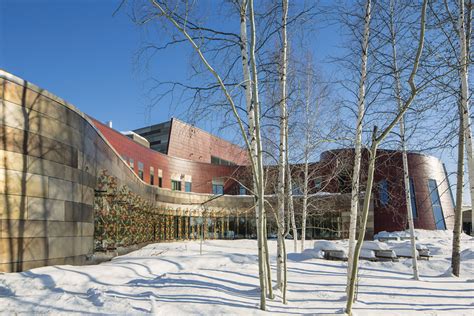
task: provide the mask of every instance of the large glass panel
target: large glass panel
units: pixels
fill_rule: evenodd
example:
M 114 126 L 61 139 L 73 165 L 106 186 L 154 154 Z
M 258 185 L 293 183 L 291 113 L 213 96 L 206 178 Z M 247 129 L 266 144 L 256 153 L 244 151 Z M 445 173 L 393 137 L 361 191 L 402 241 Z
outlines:
M 142 162 L 138 161 L 138 176 L 141 177 L 139 178 L 143 180 L 144 178 L 144 166 Z
M 217 195 L 221 195 L 224 194 L 224 186 L 220 184 L 213 184 L 213 194 Z
M 441 230 L 445 230 L 446 228 L 445 222 L 444 219 L 443 212 L 440 200 L 437 183 L 435 179 L 429 179 L 428 182 L 429 189 L 432 206 L 434 219 L 435 219 L 435 224 L 437 229 Z
M 181 181 L 179 181 L 171 180 L 171 188 L 172 190 L 181 191 Z
M 382 205 L 383 206 L 387 206 L 389 202 L 388 183 L 386 179 L 384 179 L 379 182 L 379 200 Z
M 185 192 L 191 192 L 191 182 L 185 182 Z
M 414 181 L 411 177 L 410 180 L 410 192 L 411 206 L 413 218 L 417 218 L 418 217 L 417 210 L 415 192 L 414 185 Z

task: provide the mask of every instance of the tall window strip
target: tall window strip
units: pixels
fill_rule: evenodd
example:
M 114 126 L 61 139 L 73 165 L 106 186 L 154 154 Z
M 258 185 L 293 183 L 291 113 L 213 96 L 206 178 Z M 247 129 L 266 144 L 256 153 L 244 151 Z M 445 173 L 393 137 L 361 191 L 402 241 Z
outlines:
M 133 171 L 134 169 L 134 159 L 132 158 L 131 157 L 129 161 L 130 167 Z
M 177 191 L 181 191 L 181 181 L 171 180 L 171 189 Z
M 138 176 L 141 177 L 139 178 L 143 180 L 144 178 L 144 167 L 143 163 L 139 161 L 138 164 Z
M 150 166 L 150 184 L 153 185 L 154 185 L 154 167 Z
M 414 186 L 414 182 L 413 178 L 411 178 L 409 179 L 410 185 L 410 191 L 411 207 L 413 218 L 417 218 L 418 217 L 416 201 L 415 190 Z
M 446 228 L 442 207 L 438 190 L 438 186 L 436 180 L 432 179 L 428 179 L 428 184 L 430 195 L 433 213 L 436 229 L 441 230 L 445 230 Z
M 389 203 L 389 198 L 388 183 L 386 179 L 383 179 L 383 180 L 379 182 L 379 199 L 382 206 L 387 206 Z
M 191 192 L 191 186 L 192 186 L 191 182 L 185 182 L 185 192 Z
M 218 195 L 223 195 L 224 193 L 224 186 L 221 184 L 213 184 L 213 187 L 212 188 L 213 194 Z

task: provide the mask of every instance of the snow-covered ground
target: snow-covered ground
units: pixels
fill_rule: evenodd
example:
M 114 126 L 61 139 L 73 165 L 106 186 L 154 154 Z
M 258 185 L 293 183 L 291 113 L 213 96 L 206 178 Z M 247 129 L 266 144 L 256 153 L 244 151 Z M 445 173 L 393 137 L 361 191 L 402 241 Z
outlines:
M 258 305 L 259 301 L 257 271 L 256 240 L 238 240 L 232 241 L 216 240 L 204 242 L 203 255 L 199 255 L 199 242 L 182 242 L 153 244 L 129 254 L 99 265 L 85 266 L 54 266 L 35 269 L 21 273 L 0 274 L 0 312 L 8 315 L 17 313 L 66 314 L 80 313 L 95 314 L 132 314 L 153 313 L 159 315 L 204 315 L 261 314 Z M 449 275 L 451 232 L 436 232 L 418 231 L 418 242 L 428 247 L 434 257 L 428 261 L 420 261 L 421 281 L 411 280 L 411 259 L 402 259 L 398 262 L 378 262 L 362 261 L 355 315 L 474 315 L 474 239 L 463 235 L 462 278 L 454 278 Z M 312 250 L 301 254 L 289 253 L 288 296 L 289 304 L 284 306 L 278 298 L 268 302 L 268 311 L 272 314 L 329 314 L 340 313 L 344 306 L 344 293 L 347 263 L 314 258 L 318 251 Z M 274 268 L 275 241 L 270 242 Z M 333 246 L 345 246 L 347 241 L 336 241 Z M 307 248 L 313 248 L 315 241 L 307 241 Z M 288 241 L 287 249 L 292 250 L 292 241 Z

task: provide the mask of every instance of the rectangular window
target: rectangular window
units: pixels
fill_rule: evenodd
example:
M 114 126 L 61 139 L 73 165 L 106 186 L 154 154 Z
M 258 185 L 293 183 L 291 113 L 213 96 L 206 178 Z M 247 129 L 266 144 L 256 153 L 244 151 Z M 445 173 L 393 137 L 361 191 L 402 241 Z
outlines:
M 292 194 L 295 195 L 299 195 L 299 196 L 303 194 L 303 192 L 300 186 L 297 184 L 293 182 L 292 185 Z
M 134 159 L 132 158 L 131 157 L 129 161 L 130 167 L 133 171 L 134 169 Z
M 154 167 L 150 166 L 150 184 L 153 185 L 154 185 Z
M 383 206 L 387 206 L 389 202 L 389 201 L 388 183 L 386 179 L 383 179 L 383 180 L 379 182 L 379 200 L 382 205 Z
M 191 182 L 185 182 L 185 192 L 191 192 Z
M 158 185 L 161 189 L 162 185 L 162 177 L 159 177 L 158 180 Z
M 213 194 L 218 195 L 223 195 L 224 193 L 224 186 L 221 184 L 213 184 L 213 187 L 212 188 Z
M 428 184 L 430 195 L 432 205 L 433 215 L 434 216 L 436 229 L 440 230 L 444 230 L 447 228 L 446 227 L 444 219 L 443 212 L 440 200 L 437 183 L 435 179 L 428 179 Z
M 138 176 L 141 177 L 139 178 L 143 180 L 144 178 L 144 167 L 143 163 L 139 161 L 138 164 Z
M 246 188 L 244 186 L 240 184 L 239 187 L 239 195 L 247 195 Z
M 411 206 L 413 218 L 417 218 L 418 216 L 417 212 L 416 199 L 415 195 L 414 182 L 413 178 L 410 178 L 409 183 L 410 181 L 410 192 Z
M 181 181 L 171 180 L 171 188 L 172 190 L 181 191 Z
M 321 189 L 322 185 L 322 178 L 319 177 L 314 180 L 314 185 L 315 189 L 319 189 L 317 190 Z

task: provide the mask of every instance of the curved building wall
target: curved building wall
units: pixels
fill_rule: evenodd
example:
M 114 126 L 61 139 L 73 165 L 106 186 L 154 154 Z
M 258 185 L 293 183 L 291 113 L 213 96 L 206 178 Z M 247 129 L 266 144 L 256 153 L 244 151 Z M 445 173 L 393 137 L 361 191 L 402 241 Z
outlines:
M 249 197 L 238 197 L 224 196 L 215 200 L 208 194 L 178 192 L 149 185 L 138 178 L 89 118 L 63 100 L 42 89 L 8 73 L 0 70 L 0 259 L 0 271 L 20 271 L 39 266 L 55 264 L 84 264 L 93 252 L 94 238 L 94 200 L 98 176 L 105 170 L 116 178 L 119 184 L 125 184 L 133 192 L 154 205 L 166 209 L 167 214 L 184 211 L 198 213 L 202 211 L 200 205 L 206 202 L 206 211 L 234 210 L 251 207 L 253 200 Z M 187 162 L 177 159 L 160 157 L 156 162 L 163 163 L 163 171 L 185 168 L 213 173 L 213 169 L 202 164 Z M 198 175 L 189 171 L 197 179 Z
M 440 228 L 436 223 L 432 198 L 438 196 L 446 229 L 453 229 L 454 204 L 447 175 L 442 162 L 435 157 L 411 152 L 408 155 L 409 173 L 412 180 L 413 197 L 414 201 L 412 205 L 416 208 L 416 215 L 414 219 L 415 228 L 435 230 Z M 403 230 L 407 228 L 407 216 L 403 176 L 403 168 L 402 155 L 400 151 L 386 150 L 380 149 L 377 154 L 376 167 L 374 175 L 373 199 L 374 225 L 374 232 Z M 345 184 L 345 189 L 350 189 L 354 153 L 354 149 L 341 149 L 324 152 L 318 165 L 325 164 L 321 169 L 324 176 L 334 179 L 326 186 L 330 192 L 340 192 L 345 190 L 340 186 Z M 365 150 L 363 154 L 361 169 L 361 187 L 363 192 L 366 181 L 368 154 Z M 429 188 L 429 180 L 438 185 L 434 191 Z M 346 171 L 343 175 L 338 174 L 337 168 L 341 169 L 342 165 Z M 344 176 L 345 180 L 341 181 Z

